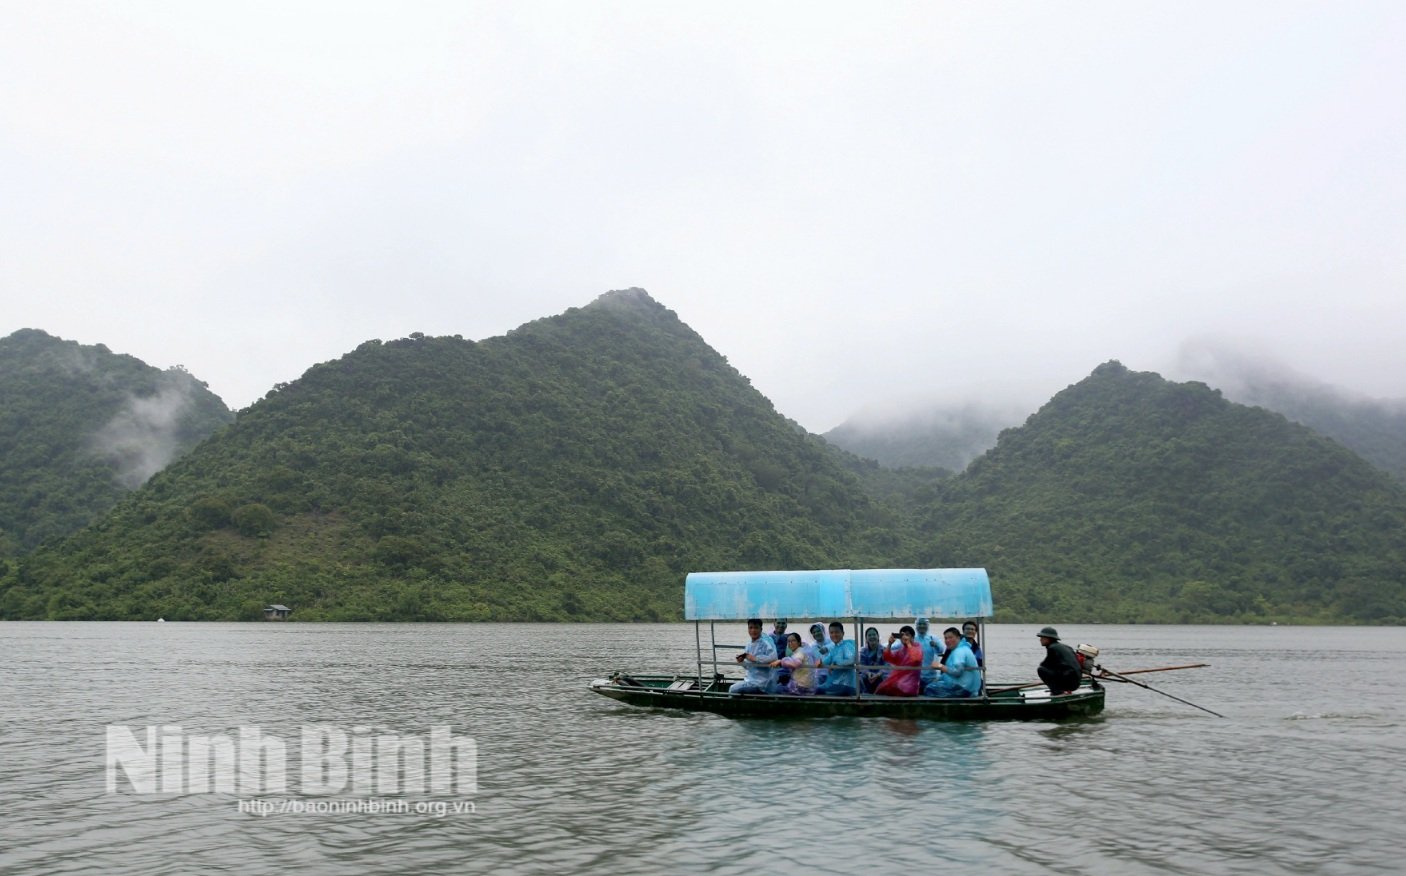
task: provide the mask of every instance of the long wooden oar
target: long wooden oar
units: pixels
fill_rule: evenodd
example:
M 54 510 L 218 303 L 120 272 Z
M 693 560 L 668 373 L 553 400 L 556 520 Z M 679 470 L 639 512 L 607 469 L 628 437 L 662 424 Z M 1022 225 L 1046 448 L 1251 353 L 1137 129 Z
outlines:
M 1147 673 L 1207 667 L 1211 665 L 1205 663 L 1175 666 L 1130 670 L 1119 673 L 1122 675 L 1127 675 Z M 1094 667 L 1102 672 L 1109 672 L 1100 666 Z
M 1209 667 L 1211 664 L 1189 664 L 1191 665 L 1174 666 L 1129 670 L 1121 674 L 1126 675 Z M 997 693 L 1044 686 L 1043 680 L 1024 684 L 990 689 L 988 693 Z M 1112 675 L 1100 667 L 1094 667 L 1107 674 L 1100 676 L 1090 676 L 1097 678 L 1111 679 Z
M 1204 711 L 1215 716 L 1224 718 L 1226 716 L 1209 709 L 1175 696 L 1156 689 L 1148 685 L 1136 680 L 1127 678 L 1122 674 L 1105 669 L 1100 666 L 1095 666 L 1099 671 L 1107 675 L 1138 686 L 1170 698 L 1182 703 Z

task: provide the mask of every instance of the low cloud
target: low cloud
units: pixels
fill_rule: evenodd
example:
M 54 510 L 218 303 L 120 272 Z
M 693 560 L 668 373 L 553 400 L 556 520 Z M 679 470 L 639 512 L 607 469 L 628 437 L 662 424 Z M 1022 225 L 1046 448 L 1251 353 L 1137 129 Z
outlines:
M 189 380 L 170 381 L 153 395 L 144 397 L 129 396 L 122 409 L 109 420 L 92 438 L 93 452 L 113 464 L 115 480 L 130 490 L 139 487 L 176 457 L 181 450 L 180 423 L 192 404 L 191 385 Z

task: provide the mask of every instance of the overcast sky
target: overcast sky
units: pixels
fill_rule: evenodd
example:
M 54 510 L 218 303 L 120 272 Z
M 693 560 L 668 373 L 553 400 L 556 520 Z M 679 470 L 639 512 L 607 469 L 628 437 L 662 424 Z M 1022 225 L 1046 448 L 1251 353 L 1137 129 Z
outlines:
M 1307 375 L 1373 396 L 1406 395 L 1406 2 L 765 3 L 304 3 L 0 2 L 0 337 L 25 326 L 193 372 L 235 409 L 370 338 L 457 334 L 480 339 L 587 302 L 606 290 L 640 285 L 692 326 L 790 417 L 823 432 L 862 408 L 918 399 L 1040 402 L 1109 359 L 1169 374 L 1185 341 L 1210 335 L 1277 358 Z

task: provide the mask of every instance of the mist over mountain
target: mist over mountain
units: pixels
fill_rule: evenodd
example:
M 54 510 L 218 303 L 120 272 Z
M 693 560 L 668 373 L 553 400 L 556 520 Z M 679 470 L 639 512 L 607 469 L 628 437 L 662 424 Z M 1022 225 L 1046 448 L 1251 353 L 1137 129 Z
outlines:
M 678 616 L 682 576 L 697 568 L 823 568 L 891 562 L 901 540 L 896 516 L 868 498 L 823 442 L 796 428 L 700 337 L 641 290 L 621 290 L 582 307 L 477 343 L 456 337 L 369 341 L 336 361 L 322 363 L 241 413 L 235 423 L 156 476 L 105 520 L 54 549 L 37 552 L 1 584 L 0 614 L 7 617 L 255 619 L 269 601 L 291 605 L 301 619 L 502 620 L 660 619 Z
M 1337 618 L 1402 620 L 1406 611 L 1406 489 L 1353 452 L 1280 414 L 1231 402 L 1202 383 L 1176 383 L 1110 361 L 1053 398 L 1022 426 L 1002 432 L 996 447 L 944 484 L 921 514 L 918 565 L 985 565 L 1002 588 L 998 608 L 1020 617 L 1152 622 Z
M 959 472 L 978 456 L 994 445 L 1001 430 L 1020 423 L 1029 412 L 1013 405 L 998 405 L 969 401 L 956 404 L 914 404 L 900 411 L 862 411 L 823 435 L 826 440 L 854 454 L 873 460 L 888 468 L 930 467 Z
M 180 368 L 160 370 L 130 356 L 113 353 L 103 345 L 87 346 L 57 338 L 39 330 L 23 329 L 0 340 L 0 553 L 27 551 L 45 539 L 71 533 L 111 508 L 119 499 L 217 429 L 234 419 L 232 412 L 199 381 Z
M 1222 390 L 1228 399 L 1273 410 L 1337 441 L 1406 483 L 1406 398 L 1375 399 L 1318 381 L 1264 355 L 1248 353 L 1227 342 L 1200 338 L 1183 346 L 1176 368 L 1178 373 Z

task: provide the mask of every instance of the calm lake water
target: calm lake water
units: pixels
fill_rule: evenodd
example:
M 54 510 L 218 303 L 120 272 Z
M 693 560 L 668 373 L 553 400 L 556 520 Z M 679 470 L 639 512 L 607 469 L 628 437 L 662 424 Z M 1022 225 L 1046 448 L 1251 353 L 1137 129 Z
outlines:
M 1060 626 L 1067 641 L 1096 643 L 1111 670 L 1207 662 L 1211 668 L 1138 676 L 1159 689 L 1223 713 L 1220 719 L 1132 685 L 1110 685 L 1108 708 L 1098 719 L 1067 723 L 952 724 L 874 719 L 739 720 L 636 709 L 590 694 L 585 683 L 616 669 L 669 672 L 695 663 L 692 625 L 401 625 L 0 623 L 0 658 L 7 676 L 0 702 L 0 870 L 6 873 L 373 872 L 651 873 L 872 872 L 882 867 L 934 873 L 1400 873 L 1406 844 L 1406 629 Z M 122 771 L 114 794 L 105 784 L 108 725 L 127 726 L 144 745 L 146 726 L 179 726 L 182 734 L 237 735 L 242 726 L 297 743 L 303 725 L 428 739 L 429 728 L 445 724 L 477 745 L 477 788 L 448 793 L 301 795 L 291 750 L 287 793 L 138 793 Z M 1030 680 L 1041 655 L 1034 626 L 988 627 L 986 644 L 992 680 Z M 309 812 L 309 804 L 377 800 L 426 805 L 427 812 Z M 719 641 L 744 641 L 741 625 L 719 626 Z M 434 802 L 463 809 L 436 814 Z M 254 804 L 285 808 L 260 815 Z

